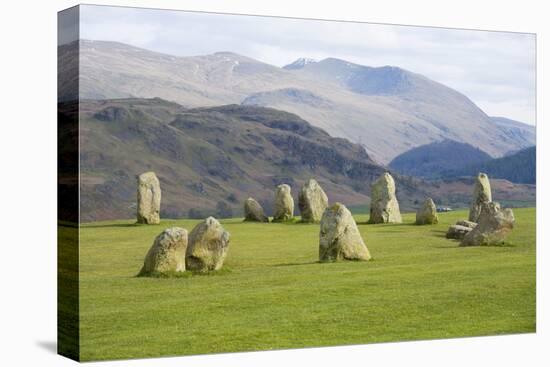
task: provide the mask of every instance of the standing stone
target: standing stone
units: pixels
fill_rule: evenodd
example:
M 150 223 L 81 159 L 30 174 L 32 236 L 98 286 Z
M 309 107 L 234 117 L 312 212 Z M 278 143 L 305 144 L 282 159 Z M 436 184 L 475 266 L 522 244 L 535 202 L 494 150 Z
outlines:
M 469 221 L 474 222 L 478 222 L 478 218 L 480 214 L 483 204 L 487 203 L 492 201 L 492 197 L 490 183 L 488 176 L 484 173 L 479 173 L 475 181 L 472 201 L 469 213 Z
M 315 179 L 309 179 L 302 187 L 299 196 L 299 206 L 301 214 L 301 220 L 304 222 L 314 223 L 320 221 L 323 214 L 328 205 L 328 198 L 324 191 Z
M 417 211 L 416 216 L 416 224 L 422 225 L 427 224 L 437 224 L 438 222 L 437 210 L 436 206 L 434 202 L 431 198 L 427 198 L 422 207 Z
M 276 222 L 281 222 L 291 220 L 293 217 L 294 205 L 294 201 L 291 195 L 291 189 L 289 185 L 285 184 L 280 184 L 276 189 L 274 206 L 275 210 L 273 221 Z
M 187 248 L 185 260 L 187 269 L 196 272 L 203 272 L 221 269 L 228 250 L 230 236 L 216 219 L 212 217 L 209 217 L 194 228 L 189 235 L 189 244 Z
M 496 202 L 487 202 L 482 205 L 478 221 L 478 225 L 467 234 L 463 239 L 460 246 L 478 246 L 500 244 L 511 231 L 513 229 L 515 221 L 514 215 L 512 209 L 501 209 L 500 204 Z
M 244 221 L 263 222 L 269 222 L 269 217 L 265 216 L 264 211 L 262 207 L 256 200 L 252 198 L 247 198 L 244 204 L 244 213 L 245 217 Z
M 342 203 L 337 203 L 327 208 L 323 214 L 320 225 L 319 256 L 319 260 L 322 262 L 344 260 L 369 260 L 371 257 L 370 253 L 361 236 L 351 212 Z
M 459 240 L 463 239 L 466 234 L 472 231 L 472 228 L 456 224 L 450 226 L 446 234 L 446 238 L 451 239 L 459 239 Z
M 154 172 L 147 172 L 138 176 L 137 181 L 137 222 L 144 224 L 160 224 L 160 213 L 161 191 L 159 181 Z
M 188 235 L 187 230 L 177 227 L 173 227 L 165 230 L 156 237 L 144 260 L 144 264 L 139 274 L 141 276 L 150 275 L 156 273 L 185 272 L 185 255 L 188 243 Z
M 386 172 L 373 183 L 371 187 L 371 202 L 369 223 L 401 223 L 402 221 L 398 202 L 395 193 L 396 190 L 394 178 L 387 172 Z

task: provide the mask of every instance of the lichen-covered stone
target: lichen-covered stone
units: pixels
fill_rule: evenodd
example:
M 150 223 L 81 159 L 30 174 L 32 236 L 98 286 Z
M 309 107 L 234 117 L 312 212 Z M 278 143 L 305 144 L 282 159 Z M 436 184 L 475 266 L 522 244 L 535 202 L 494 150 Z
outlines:
M 264 213 L 263 207 L 253 198 L 247 198 L 244 204 L 244 209 L 245 221 L 260 222 L 269 222 L 269 219 Z
M 431 198 L 428 198 L 417 212 L 416 215 L 416 224 L 422 225 L 427 224 L 437 224 L 438 222 L 437 208 L 434 202 Z
M 154 242 L 146 255 L 143 266 L 139 275 L 144 276 L 159 273 L 184 272 L 186 268 L 185 265 L 185 256 L 188 243 L 188 234 L 186 229 L 175 227 L 166 229 L 155 238 Z
M 282 184 L 276 187 L 274 206 L 274 211 L 273 222 L 282 222 L 292 220 L 294 215 L 294 201 L 291 194 L 291 187 L 286 184 Z
M 475 180 L 472 201 L 470 208 L 469 215 L 469 221 L 477 223 L 479 216 L 481 212 L 481 209 L 484 204 L 492 201 L 492 196 L 490 182 L 488 176 L 484 173 L 479 173 Z
M 336 203 L 326 209 L 322 217 L 320 224 L 319 259 L 322 262 L 344 260 L 369 260 L 371 257 L 370 253 L 361 236 L 351 212 L 342 203 Z
M 301 220 L 304 222 L 314 223 L 320 221 L 323 214 L 328 205 L 328 198 L 324 191 L 315 179 L 309 179 L 302 187 L 299 194 L 299 206 L 301 214 Z
M 463 239 L 460 245 L 463 246 L 474 246 L 493 245 L 500 244 L 513 229 L 515 221 L 514 215 L 512 209 L 501 209 L 500 203 L 494 202 L 487 202 L 482 205 L 478 221 L 478 225 L 467 234 Z
M 209 217 L 195 227 L 189 234 L 189 243 L 187 248 L 185 260 L 187 269 L 196 272 L 203 272 L 221 269 L 229 247 L 230 234 L 224 230 L 221 224 L 214 217 Z
M 458 225 L 471 228 L 473 229 L 474 228 L 477 226 L 477 223 L 467 220 L 460 220 L 456 222 L 456 225 Z
M 448 230 L 446 234 L 446 238 L 451 239 L 459 239 L 459 240 L 463 239 L 465 235 L 471 231 L 472 231 L 472 228 L 456 224 L 457 225 L 451 225 Z
M 369 223 L 401 223 L 402 221 L 398 202 L 395 194 L 396 190 L 395 182 L 392 176 L 387 171 L 373 183 L 371 187 L 371 202 Z
M 160 184 L 158 179 L 154 172 L 147 172 L 137 176 L 137 222 L 143 224 L 160 224 L 160 213 L 161 193 Z

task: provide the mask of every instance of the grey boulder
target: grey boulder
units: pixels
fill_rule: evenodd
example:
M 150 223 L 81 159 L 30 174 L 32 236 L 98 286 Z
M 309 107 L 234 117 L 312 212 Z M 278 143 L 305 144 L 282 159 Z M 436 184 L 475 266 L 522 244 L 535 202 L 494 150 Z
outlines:
M 294 207 L 294 201 L 291 195 L 291 189 L 289 185 L 285 184 L 282 184 L 276 187 L 274 206 L 274 211 L 273 222 L 281 222 L 288 221 L 293 219 Z
M 165 230 L 158 235 L 146 255 L 143 266 L 139 275 L 144 276 L 159 273 L 183 272 L 186 270 L 185 263 L 185 256 L 188 243 L 188 235 L 187 230 L 177 227 L 173 227 Z
M 320 224 L 319 255 L 319 261 L 324 262 L 343 260 L 369 260 L 371 257 L 370 253 L 361 236 L 351 212 L 342 203 L 337 203 L 327 208 L 323 214 Z
M 143 224 L 160 224 L 160 213 L 161 193 L 160 184 L 158 179 L 154 172 L 147 172 L 137 176 L 137 222 Z
M 460 220 L 456 222 L 456 225 L 464 226 L 465 227 L 472 228 L 472 229 L 476 227 L 477 225 L 477 223 L 467 220 Z
M 229 233 L 225 231 L 220 223 L 214 217 L 209 217 L 202 222 L 196 225 L 189 235 L 189 244 L 187 248 L 185 259 L 187 269 L 196 272 L 204 272 L 221 269 L 229 247 L 229 241 L 230 237 Z
M 301 219 L 303 222 L 316 223 L 320 222 L 322 216 L 325 210 L 328 206 L 328 197 L 317 181 L 313 179 L 309 179 L 302 187 L 299 194 L 299 207 L 301 215 Z
M 438 218 L 436 205 L 432 199 L 428 198 L 417 212 L 416 215 L 416 224 L 420 225 L 431 224 L 437 224 L 439 220 Z
M 478 225 L 467 234 L 463 239 L 460 245 L 463 246 L 473 246 L 494 245 L 501 244 L 514 227 L 515 219 L 512 209 L 502 209 L 499 203 L 495 202 L 483 203 L 479 217 Z
M 371 202 L 369 223 L 401 223 L 402 221 L 399 206 L 395 192 L 396 192 L 395 182 L 392 176 L 387 171 L 373 183 L 371 187 Z
M 269 222 L 269 219 L 264 213 L 263 207 L 253 198 L 247 198 L 244 204 L 244 209 L 245 221 L 258 222 Z
M 463 239 L 465 235 L 471 231 L 472 231 L 472 228 L 456 224 L 457 225 L 451 225 L 448 230 L 446 234 L 446 238 L 451 239 L 459 239 L 459 240 Z
M 477 222 L 481 212 L 481 209 L 484 204 L 492 201 L 492 196 L 490 182 L 487 174 L 483 173 L 479 173 L 475 180 L 472 200 L 469 213 L 469 221 L 473 222 Z

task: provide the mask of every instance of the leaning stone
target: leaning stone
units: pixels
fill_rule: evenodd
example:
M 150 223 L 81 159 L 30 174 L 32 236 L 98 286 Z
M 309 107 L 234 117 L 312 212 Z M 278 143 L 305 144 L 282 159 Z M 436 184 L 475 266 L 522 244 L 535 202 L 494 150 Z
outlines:
M 203 272 L 221 269 L 228 250 L 230 236 L 216 219 L 212 217 L 209 217 L 194 228 L 189 235 L 189 244 L 187 248 L 185 260 L 187 269 L 196 272 Z
M 285 184 L 280 184 L 282 185 L 277 186 L 274 205 L 275 211 L 273 219 L 274 222 L 282 222 L 291 220 L 293 218 L 294 206 L 294 201 L 291 195 L 291 189 L 289 185 Z
M 137 191 L 137 222 L 143 224 L 160 224 L 160 211 L 161 193 L 160 184 L 158 179 L 154 172 L 147 172 L 138 176 L 137 181 L 138 188 Z
M 514 215 L 512 209 L 501 209 L 500 204 L 495 202 L 489 202 L 482 205 L 478 224 L 473 230 L 464 237 L 460 245 L 463 246 L 477 246 L 501 244 L 506 237 L 513 229 L 515 221 Z
M 417 211 L 416 216 L 416 224 L 422 225 L 427 224 L 437 224 L 438 222 L 437 208 L 434 202 L 431 198 L 427 198 L 422 207 Z
M 456 222 L 456 225 L 458 225 L 471 228 L 473 229 L 474 228 L 477 226 L 477 223 L 471 221 L 465 220 L 460 220 Z
M 343 260 L 369 260 L 371 256 L 368 249 L 363 240 L 358 229 L 355 221 L 351 213 L 343 204 L 336 203 L 326 209 L 322 217 L 320 225 L 319 256 L 319 260 L 323 262 Z
M 456 224 L 458 225 L 451 225 L 448 230 L 446 234 L 446 238 L 451 239 L 459 239 L 459 240 L 463 239 L 465 235 L 471 231 L 472 231 L 472 228 L 460 225 Z
M 472 200 L 469 213 L 469 221 L 477 223 L 483 204 L 487 203 L 492 201 L 492 198 L 490 182 L 487 174 L 483 173 L 479 173 L 475 180 L 474 189 Z
M 328 205 L 328 198 L 324 191 L 315 179 L 309 179 L 302 187 L 299 196 L 299 206 L 301 214 L 301 220 L 304 222 L 314 223 L 320 221 L 323 214 Z
M 156 273 L 185 272 L 185 255 L 188 243 L 188 235 L 187 230 L 177 227 L 173 227 L 165 230 L 156 237 L 144 260 L 144 264 L 139 274 L 141 276 L 150 275 Z
M 265 216 L 264 211 L 262 207 L 256 200 L 252 198 L 247 198 L 244 204 L 244 213 L 245 217 L 244 221 L 261 222 L 269 222 L 269 217 Z
M 371 185 L 371 202 L 369 223 L 401 223 L 402 221 L 398 202 L 395 194 L 396 188 L 394 179 L 390 174 L 386 172 Z

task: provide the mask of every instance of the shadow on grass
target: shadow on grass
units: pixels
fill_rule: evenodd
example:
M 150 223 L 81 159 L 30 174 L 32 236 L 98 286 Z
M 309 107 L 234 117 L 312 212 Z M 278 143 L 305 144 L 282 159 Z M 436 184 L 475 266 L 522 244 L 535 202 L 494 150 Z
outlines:
M 394 223 L 371 223 L 367 221 L 365 222 L 357 222 L 356 220 L 356 225 L 361 226 L 376 226 L 389 229 L 391 228 L 408 227 L 412 226 L 416 227 L 421 228 L 429 225 L 420 225 L 416 224 L 416 222 Z
M 321 264 L 321 262 L 319 261 L 311 261 L 307 262 L 301 262 L 285 263 L 271 265 L 274 267 L 278 267 L 295 266 L 300 266 L 317 264 Z
M 446 237 L 447 231 L 443 230 L 434 230 L 430 232 L 438 237 L 449 239 L 449 238 Z
M 450 239 L 448 240 L 453 242 L 448 246 L 434 246 L 434 248 L 449 249 L 455 249 L 476 248 L 490 247 L 505 248 L 512 248 L 517 247 L 517 246 L 511 243 L 505 242 L 493 244 L 478 245 L 460 246 L 461 240 L 454 239 Z
M 121 228 L 132 227 L 151 226 L 149 225 L 134 223 L 129 223 L 109 224 L 94 224 L 88 225 L 84 222 L 82 228 Z M 153 225 L 156 226 L 158 225 Z
M 134 276 L 134 278 L 155 278 L 159 279 L 180 278 L 189 278 L 199 276 L 220 276 L 228 274 L 232 272 L 232 270 L 228 268 L 221 268 L 223 269 L 213 271 L 199 272 L 186 271 L 184 272 L 170 272 L 162 273 L 158 272 L 146 273 L 141 273 L 141 272 Z

